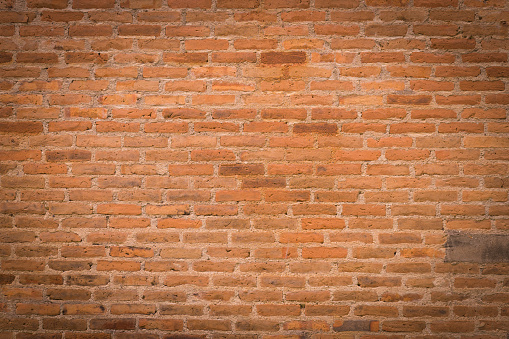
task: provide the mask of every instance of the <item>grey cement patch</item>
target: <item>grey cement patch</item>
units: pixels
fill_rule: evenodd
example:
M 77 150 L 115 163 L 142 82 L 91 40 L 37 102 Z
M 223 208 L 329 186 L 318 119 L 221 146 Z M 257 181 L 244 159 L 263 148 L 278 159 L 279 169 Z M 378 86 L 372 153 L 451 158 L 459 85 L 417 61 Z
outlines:
M 445 245 L 446 249 L 446 253 L 445 262 L 469 262 L 484 263 L 505 262 L 509 262 L 509 235 L 501 234 L 475 234 L 462 232 L 460 233 L 450 233 Z

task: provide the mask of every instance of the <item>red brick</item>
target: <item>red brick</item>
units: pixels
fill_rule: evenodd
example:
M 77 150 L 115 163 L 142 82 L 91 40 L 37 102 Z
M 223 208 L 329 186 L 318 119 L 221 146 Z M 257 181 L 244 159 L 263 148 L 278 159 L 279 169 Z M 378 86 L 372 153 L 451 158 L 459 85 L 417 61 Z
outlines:
M 103 214 L 119 214 L 134 215 L 141 214 L 141 209 L 140 207 L 136 205 L 120 204 L 105 204 L 97 206 L 97 209 L 98 213 Z
M 267 52 L 261 54 L 261 62 L 267 64 L 286 64 L 301 63 L 305 63 L 306 59 L 306 56 L 304 52 Z
M 69 32 L 70 36 L 79 36 L 77 37 L 86 36 L 111 36 L 113 31 L 110 25 L 99 24 L 101 25 L 74 25 L 69 28 Z
M 91 0 L 76 0 L 74 1 L 73 2 L 73 8 L 84 9 L 100 8 L 104 9 L 109 8 L 113 8 L 114 6 L 114 2 L 110 0 L 103 1 Z
M 389 321 L 384 321 L 382 324 L 382 330 L 389 332 L 422 332 L 426 326 L 426 323 L 423 321 L 417 321 L 395 320 L 391 320 Z
M 60 0 L 49 0 L 51 1 L 43 0 L 29 0 L 26 5 L 30 8 L 41 8 L 62 9 L 66 7 L 67 7 L 67 2 Z
M 315 3 L 315 7 L 322 8 L 355 8 L 359 5 L 359 1 L 355 0 L 319 0 Z
M 119 319 L 96 318 L 91 320 L 89 325 L 91 329 L 100 330 L 131 330 L 135 328 L 135 319 L 129 318 Z

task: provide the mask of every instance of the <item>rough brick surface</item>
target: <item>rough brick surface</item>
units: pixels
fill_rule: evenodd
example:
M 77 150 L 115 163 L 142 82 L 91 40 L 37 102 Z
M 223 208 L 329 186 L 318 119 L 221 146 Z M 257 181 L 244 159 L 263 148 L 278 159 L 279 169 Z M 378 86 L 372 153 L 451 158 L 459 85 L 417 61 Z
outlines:
M 502 0 L 0 0 L 0 338 L 121 339 L 152 338 L 264 339 L 331 338 L 372 339 L 506 339 L 509 331 L 509 267 L 507 251 L 509 216 L 508 26 L 509 2 Z

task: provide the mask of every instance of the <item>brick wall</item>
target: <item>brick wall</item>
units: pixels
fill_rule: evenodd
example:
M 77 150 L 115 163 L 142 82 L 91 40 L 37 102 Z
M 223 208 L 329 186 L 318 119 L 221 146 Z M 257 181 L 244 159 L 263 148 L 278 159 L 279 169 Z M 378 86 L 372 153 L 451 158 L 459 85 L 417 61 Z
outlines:
M 502 0 L 0 0 L 0 187 L 0 339 L 177 338 L 328 338 L 503 339 L 509 330 L 509 198 L 509 139 L 507 75 L 509 3 Z

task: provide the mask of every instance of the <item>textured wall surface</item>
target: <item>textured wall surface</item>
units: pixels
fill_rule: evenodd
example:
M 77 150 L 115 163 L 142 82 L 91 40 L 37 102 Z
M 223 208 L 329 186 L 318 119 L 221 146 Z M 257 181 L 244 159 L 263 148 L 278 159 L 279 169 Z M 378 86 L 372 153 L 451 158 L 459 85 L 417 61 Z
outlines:
M 507 76 L 509 4 L 504 0 L 0 0 L 0 339 L 234 338 L 239 339 L 347 338 L 506 339 L 509 331 L 509 272 L 508 235 L 509 137 Z

